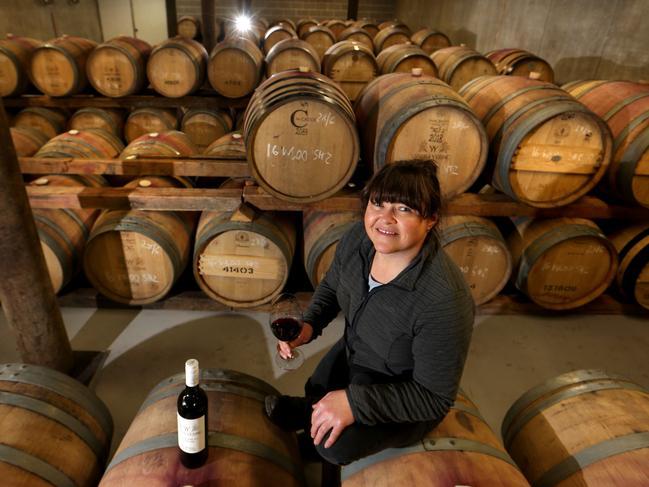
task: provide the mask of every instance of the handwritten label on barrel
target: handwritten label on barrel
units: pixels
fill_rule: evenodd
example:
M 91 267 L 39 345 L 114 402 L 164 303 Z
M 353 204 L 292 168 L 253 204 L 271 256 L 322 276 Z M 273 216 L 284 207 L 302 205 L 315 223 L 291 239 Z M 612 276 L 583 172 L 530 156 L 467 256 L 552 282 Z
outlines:
M 202 254 L 199 259 L 199 274 L 207 276 L 215 276 L 236 278 L 259 279 L 267 279 L 278 280 L 283 277 L 284 272 L 279 260 L 274 258 L 241 256 L 233 255 L 208 255 Z

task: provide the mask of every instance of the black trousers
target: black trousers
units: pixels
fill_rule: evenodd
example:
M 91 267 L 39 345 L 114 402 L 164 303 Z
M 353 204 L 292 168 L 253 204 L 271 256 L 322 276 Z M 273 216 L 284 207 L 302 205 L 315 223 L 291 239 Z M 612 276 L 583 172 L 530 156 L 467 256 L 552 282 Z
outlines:
M 352 424 L 345 428 L 335 443 L 328 448 L 323 448 L 329 432 L 316 448 L 318 452 L 324 459 L 333 464 L 344 465 L 387 448 L 405 447 L 419 440 L 437 424 L 434 420 L 425 422 L 401 423 L 382 423 L 370 426 L 357 423 Z M 349 366 L 344 339 L 340 339 L 323 358 L 306 384 L 305 389 L 306 396 L 318 400 L 331 391 L 345 389 L 350 383 L 357 384 L 369 384 L 393 382 L 394 378 L 366 369 L 360 369 Z M 310 429 L 310 425 L 306 430 L 308 435 Z

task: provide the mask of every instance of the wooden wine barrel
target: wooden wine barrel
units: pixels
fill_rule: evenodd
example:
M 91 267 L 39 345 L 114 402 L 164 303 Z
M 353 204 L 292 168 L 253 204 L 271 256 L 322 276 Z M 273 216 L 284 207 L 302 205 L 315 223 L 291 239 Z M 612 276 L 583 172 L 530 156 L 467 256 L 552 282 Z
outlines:
M 269 421 L 263 412 L 264 396 L 280 394 L 272 386 L 250 375 L 223 369 L 202 369 L 200 382 L 208 397 L 208 435 L 209 457 L 202 467 L 195 469 L 185 469 L 179 460 L 177 439 L 176 400 L 184 386 L 184 374 L 174 375 L 163 381 L 150 392 L 130 426 L 100 483 L 100 487 L 135 486 L 159 487 L 193 485 L 226 485 L 248 487 L 258 486 L 277 487 L 304 487 L 303 475 L 295 434 L 283 431 Z
M 35 157 L 56 158 L 87 158 L 91 159 L 114 158 L 124 149 L 122 142 L 114 136 L 102 130 L 70 130 L 51 139 L 35 154 Z
M 523 218 L 513 219 L 517 229 L 507 238 L 513 261 L 512 279 L 517 288 L 537 304 L 548 309 L 562 310 L 576 308 L 591 301 L 603 293 L 611 283 L 617 271 L 617 254 L 613 245 L 601 232 L 595 223 L 586 219 L 561 217 L 547 220 Z
M 245 159 L 246 155 L 245 147 L 242 135 L 238 132 L 232 132 L 222 136 L 213 142 L 205 149 L 204 154 L 207 156 L 231 158 L 238 158 Z
M 420 69 L 423 74 L 428 76 L 437 77 L 438 72 L 434 62 L 420 47 L 407 43 L 409 44 L 396 44 L 382 50 L 376 58 L 381 74 L 400 72 L 410 73 L 414 69 Z
M 470 288 L 474 301 L 478 305 L 488 302 L 500 292 L 509 280 L 512 270 L 512 261 L 510 253 L 504 238 L 495 224 L 486 218 L 470 216 L 448 216 L 441 219 L 436 228 L 439 235 L 441 245 L 452 260 L 457 264 Z
M 151 303 L 163 298 L 169 291 L 188 263 L 191 242 L 195 226 L 195 216 L 193 212 L 125 210 L 106 210 L 99 216 L 88 239 L 83 259 L 85 274 L 95 289 L 113 301 L 130 305 L 138 305 Z M 190 185 L 180 178 L 157 176 L 133 180 L 124 187 L 143 189 L 150 187 L 185 187 Z
M 322 70 L 325 75 L 337 82 L 348 97 L 352 101 L 356 100 L 359 94 L 366 85 L 377 76 L 378 68 L 376 60 L 372 50 L 364 45 L 351 41 L 341 41 L 331 46 L 325 53 L 322 64 Z
M 304 265 L 310 281 L 315 289 L 324 277 L 333 260 L 338 243 L 344 234 L 353 224 L 362 218 L 359 212 L 329 212 L 305 209 L 303 213 L 304 243 Z
M 211 298 L 228 306 L 239 308 L 253 307 L 272 301 L 284 288 L 295 252 L 296 238 L 295 226 L 291 219 L 278 213 L 267 212 L 259 213 L 254 212 L 248 207 L 244 207 L 234 212 L 203 212 L 197 230 L 193 261 L 194 276 L 201 289 Z
M 292 20 L 288 18 L 284 18 L 276 21 L 270 27 L 279 26 L 286 28 L 291 29 L 295 32 L 297 32 L 297 28 L 296 23 Z
M 341 473 L 343 487 L 368 487 L 381 486 L 400 487 L 423 486 L 465 487 L 472 486 L 530 487 L 525 478 L 494 433 L 485 422 L 476 406 L 465 394 L 460 391 L 453 406 L 442 422 L 425 436 L 422 440 L 408 447 L 388 449 L 344 466 Z
M 83 251 L 91 229 L 100 212 L 96 209 L 44 209 L 34 208 L 32 211 L 52 285 L 56 294 L 80 271 Z M 34 180 L 29 184 L 37 186 L 93 187 L 109 186 L 106 180 L 98 175 L 73 175 L 47 175 Z
M 262 42 L 263 48 L 264 53 L 268 54 L 275 44 L 283 40 L 294 38 L 298 37 L 296 33 L 292 28 L 279 25 L 275 25 L 266 31 Z
M 632 299 L 645 308 L 649 309 L 649 223 L 641 222 L 632 225 L 628 225 L 608 235 L 609 240 L 613 243 L 618 253 L 619 265 L 616 280 L 617 287 L 623 295 Z
M 358 26 L 362 28 L 369 33 L 373 40 L 379 30 L 378 25 L 374 22 L 366 19 L 362 19 L 355 22 L 354 25 Z
M 248 95 L 257 87 L 261 80 L 264 57 L 262 52 L 251 40 L 238 37 L 230 37 L 221 42 L 216 44 L 209 58 L 207 70 L 209 82 L 216 92 L 228 98 L 238 98 Z
M 86 73 L 86 62 L 90 52 L 98 45 L 94 41 L 78 37 L 65 35 L 46 42 L 37 47 L 32 54 L 30 64 L 30 70 L 31 80 L 38 90 L 47 95 L 56 97 L 69 96 L 81 92 L 88 84 Z
M 139 108 L 132 111 L 127 118 L 124 127 L 124 134 L 127 144 L 141 136 L 146 134 L 155 132 L 160 133 L 177 129 L 178 123 L 175 110 L 170 109 L 150 108 Z
M 308 42 L 294 38 L 278 41 L 268 52 L 265 59 L 266 67 L 266 75 L 269 77 L 275 74 L 283 71 L 300 69 L 304 66 L 311 71 L 318 73 L 320 72 L 320 57 L 315 49 Z
M 35 129 L 41 132 L 50 139 L 65 131 L 66 125 L 66 115 L 62 110 L 50 108 L 34 107 L 29 107 L 20 111 L 14 118 L 13 125 L 17 127 L 26 127 Z
M 397 28 L 405 30 L 408 34 L 409 37 L 412 33 L 408 25 L 398 19 L 393 19 L 391 20 L 387 20 L 380 23 L 378 25 L 379 30 L 383 30 L 391 28 Z
M 374 38 L 374 53 L 377 55 L 384 49 L 393 45 L 406 43 L 410 43 L 410 34 L 406 29 L 394 26 L 396 27 L 388 27 L 379 31 Z
M 121 97 L 134 94 L 145 88 L 148 82 L 146 74 L 146 66 L 152 47 L 144 40 L 126 36 L 119 36 L 99 45 L 91 52 L 88 58 L 86 69 L 89 82 L 98 92 L 108 97 Z
M 328 27 L 321 25 L 315 26 L 308 29 L 300 38 L 311 45 L 316 51 L 320 59 L 322 59 L 328 49 L 336 43 L 336 36 Z
M 328 19 L 330 20 L 325 20 L 321 22 L 321 24 L 331 30 L 334 34 L 336 41 L 340 41 L 340 35 L 347 27 L 346 23 L 342 20 L 338 19 Z
M 64 374 L 49 368 L 19 363 L 0 364 L 0 434 L 2 441 L 0 448 L 0 478 L 5 486 L 56 487 L 92 487 L 96 485 L 106 461 L 113 431 L 113 423 L 109 410 L 95 394 L 81 383 Z
M 151 52 L 147 65 L 147 76 L 153 89 L 164 97 L 176 98 L 188 95 L 199 89 L 202 85 L 205 79 L 207 61 L 208 57 L 206 49 L 199 42 L 180 36 L 176 36 L 157 45 Z
M 324 76 L 313 72 L 287 71 L 277 74 L 262 83 L 252 96 L 244 117 L 244 138 L 247 148 L 248 162 L 253 176 L 264 189 L 278 198 L 295 202 L 311 202 L 326 198 L 345 186 L 353 174 L 358 160 L 359 146 L 353 111 L 346 95 L 336 83 Z
M 0 39 L 0 98 L 5 97 L 17 96 L 25 92 L 29 85 L 29 75 L 30 59 L 33 52 L 41 43 L 41 41 L 29 38 L 7 34 L 6 39 Z
M 300 39 L 310 28 L 318 25 L 318 21 L 314 19 L 301 19 L 296 22 L 296 33 Z
M 124 120 L 124 115 L 120 109 L 104 108 L 86 107 L 78 110 L 71 116 L 68 122 L 69 129 L 83 130 L 94 129 L 104 130 L 121 140 L 123 130 Z
M 514 403 L 506 414 L 502 428 L 503 438 L 508 451 L 532 485 L 540 487 L 625 486 L 649 485 L 649 391 L 627 379 L 599 370 L 579 370 L 561 375 L 529 390 Z
M 198 154 L 199 151 L 192 141 L 182 132 L 172 130 L 159 133 L 155 132 L 143 135 L 134 140 L 124 149 L 120 155 L 120 159 L 131 159 L 153 157 L 186 157 Z
M 510 49 L 498 49 L 485 54 L 486 57 L 492 61 L 497 70 L 498 74 L 505 75 L 528 77 L 551 83 L 554 83 L 554 72 L 550 64 L 541 58 L 529 52 L 522 49 L 508 48 Z
M 177 31 L 178 35 L 191 39 L 200 39 L 201 29 L 200 20 L 192 16 L 183 16 L 177 20 Z
M 363 142 L 363 158 L 376 172 L 384 165 L 397 160 L 423 159 L 434 161 L 437 165 L 442 193 L 448 198 L 467 190 L 479 176 L 486 162 L 488 146 L 484 128 L 463 99 L 445 83 L 434 78 L 417 74 L 393 73 L 380 76 L 368 84 L 360 95 L 355 105 L 356 115 Z
M 187 110 L 182 119 L 181 126 L 181 130 L 196 147 L 197 152 L 201 153 L 213 142 L 217 139 L 230 132 L 233 126 L 233 122 L 229 113 L 223 110 L 216 110 L 195 108 Z
M 430 56 L 437 66 L 440 78 L 456 90 L 460 90 L 465 84 L 474 79 L 482 76 L 497 75 L 497 69 L 490 60 L 475 50 L 462 46 L 454 46 L 436 50 Z
M 366 46 L 369 50 L 373 52 L 374 45 L 373 41 L 373 37 L 368 31 L 357 25 L 353 25 L 349 27 L 342 31 L 339 37 L 339 41 L 350 41 L 357 42 Z
M 606 122 L 613 135 L 613 154 L 611 164 L 604 182 L 605 190 L 630 203 L 649 207 L 649 85 L 623 81 L 584 81 L 572 83 L 564 88 Z
M 451 46 L 451 42 L 447 35 L 439 31 L 423 28 L 412 34 L 411 39 L 412 42 L 420 47 L 429 55 L 438 50 L 444 48 Z
M 491 143 L 494 165 L 491 169 L 491 185 L 515 199 L 534 207 L 555 207 L 571 203 L 592 189 L 604 176 L 610 163 L 613 143 L 609 129 L 599 117 L 563 90 L 551 84 L 521 77 L 503 76 L 486 76 L 476 79 L 463 87 L 460 93 L 472 108 L 485 127 Z
M 39 130 L 29 127 L 22 127 L 10 127 L 10 133 L 17 157 L 28 157 L 33 155 L 50 139 Z

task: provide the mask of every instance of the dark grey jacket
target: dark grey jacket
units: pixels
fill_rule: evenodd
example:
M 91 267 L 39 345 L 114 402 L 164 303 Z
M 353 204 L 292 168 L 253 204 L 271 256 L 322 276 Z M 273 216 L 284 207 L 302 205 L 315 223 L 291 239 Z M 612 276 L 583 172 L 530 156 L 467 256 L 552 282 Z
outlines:
M 455 398 L 468 350 L 474 318 L 474 303 L 468 287 L 460 271 L 443 250 L 437 250 L 433 242 L 427 243 L 412 263 L 390 282 L 368 292 L 368 277 L 375 250 L 360 221 L 346 233 L 339 243 L 331 267 L 315 292 L 303 319 L 313 326 L 315 339 L 342 309 L 346 320 L 345 333 L 350 367 L 357 366 L 397 378 L 397 382 L 365 385 L 351 383 L 346 390 L 355 420 L 367 425 L 388 422 L 437 421 L 446 415 Z

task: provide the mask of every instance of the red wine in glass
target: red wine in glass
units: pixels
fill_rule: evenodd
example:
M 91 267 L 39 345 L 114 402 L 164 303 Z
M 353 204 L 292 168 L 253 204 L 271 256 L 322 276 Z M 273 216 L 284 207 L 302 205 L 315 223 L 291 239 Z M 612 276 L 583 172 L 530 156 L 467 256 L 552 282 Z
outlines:
M 298 338 L 302 328 L 302 311 L 295 295 L 285 293 L 280 295 L 273 301 L 269 319 L 270 325 L 272 332 L 277 339 L 283 342 L 290 342 Z M 275 362 L 281 370 L 292 370 L 298 368 L 304 361 L 302 352 L 293 348 L 291 357 L 284 359 L 278 352 L 275 357 Z

